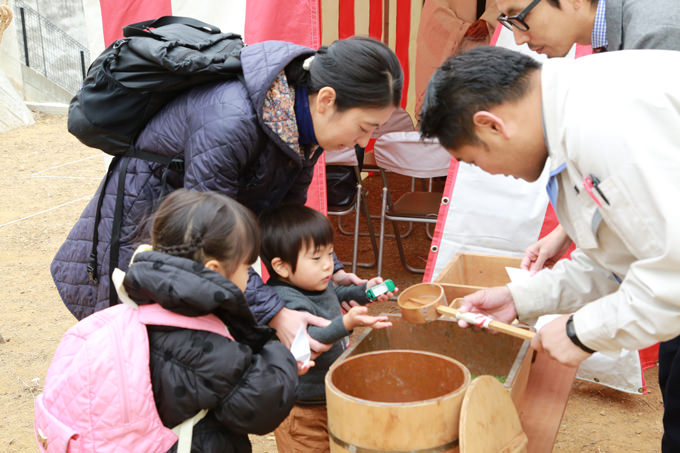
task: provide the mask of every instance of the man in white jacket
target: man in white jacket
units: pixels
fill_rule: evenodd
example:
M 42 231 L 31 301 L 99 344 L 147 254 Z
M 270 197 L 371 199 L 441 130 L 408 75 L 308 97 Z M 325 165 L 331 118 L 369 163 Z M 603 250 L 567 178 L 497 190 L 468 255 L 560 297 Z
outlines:
M 478 166 L 489 173 L 510 175 L 535 182 L 546 166 L 551 175 L 547 190 L 560 222 L 579 248 L 567 259 L 523 282 L 485 290 L 466 297 L 462 310 L 485 312 L 507 323 L 516 318 L 529 323 L 545 313 L 566 313 L 543 327 L 531 344 L 564 364 L 576 366 L 595 351 L 636 350 L 680 335 L 680 90 L 680 51 L 636 50 L 597 54 L 579 59 L 551 59 L 541 65 L 529 56 L 498 47 L 483 47 L 446 61 L 435 73 L 427 89 L 419 126 L 424 136 L 435 137 L 458 159 Z M 666 377 L 661 386 L 665 404 L 663 452 L 680 451 L 680 361 L 676 352 L 659 357 Z

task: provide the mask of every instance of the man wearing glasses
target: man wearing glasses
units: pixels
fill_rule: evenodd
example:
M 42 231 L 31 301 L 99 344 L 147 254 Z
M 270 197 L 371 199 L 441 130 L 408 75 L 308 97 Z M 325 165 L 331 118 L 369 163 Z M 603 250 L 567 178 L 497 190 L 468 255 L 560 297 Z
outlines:
M 496 0 L 500 13 L 498 20 L 501 24 L 513 31 L 515 41 L 519 45 L 526 43 L 533 50 L 551 57 L 564 56 L 574 44 L 591 45 L 594 51 L 613 51 L 627 49 L 651 49 L 680 50 L 680 0 L 531 0 Z M 666 432 L 663 451 L 680 451 L 680 427 L 675 426 L 680 409 L 680 396 L 670 383 L 680 381 L 680 336 L 660 343 L 659 354 L 659 383 L 664 399 L 665 411 L 664 424 Z M 552 232 L 527 248 L 521 266 L 534 273 L 545 267 L 552 267 L 569 248 L 572 241 L 562 226 L 558 225 Z
M 496 0 L 500 14 L 497 21 L 513 32 L 517 45 L 527 44 L 530 49 L 550 57 L 561 57 L 566 55 L 574 44 L 590 45 L 595 52 L 629 49 L 647 49 L 680 50 L 680 0 Z M 521 267 L 534 273 L 545 267 L 552 267 L 568 250 L 572 242 L 562 227 L 558 226 L 554 231 L 526 249 Z
M 675 0 L 498 0 L 496 3 L 500 13 L 498 21 L 513 32 L 517 45 L 527 44 L 532 50 L 550 57 L 558 57 L 565 56 L 574 44 L 589 45 L 598 50 L 653 49 L 680 50 L 680 1 Z

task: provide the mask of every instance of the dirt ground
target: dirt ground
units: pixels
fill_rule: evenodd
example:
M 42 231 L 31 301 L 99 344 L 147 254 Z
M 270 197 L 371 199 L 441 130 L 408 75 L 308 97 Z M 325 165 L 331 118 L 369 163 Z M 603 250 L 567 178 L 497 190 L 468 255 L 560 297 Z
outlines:
M 33 399 L 41 390 L 49 363 L 61 336 L 75 321 L 60 300 L 49 272 L 51 259 L 94 192 L 105 170 L 105 157 L 100 151 L 84 147 L 66 131 L 66 117 L 36 114 L 36 125 L 0 134 L 0 166 L 3 176 L 0 180 L 0 197 L 3 201 L 0 213 L 0 393 L 0 452 L 24 452 L 37 451 L 33 435 Z M 649 392 L 645 395 L 632 395 L 583 381 L 574 383 L 553 452 L 658 452 L 662 433 L 662 405 L 657 382 L 657 368 L 644 372 Z M 402 289 L 420 281 L 421 277 L 404 270 L 400 263 L 393 242 L 387 241 L 383 275 L 394 280 Z M 409 240 L 409 258 L 424 265 L 429 243 L 422 231 L 417 230 Z M 273 434 L 252 437 L 254 452 L 275 452 L 276 448 Z M 336 248 L 341 259 L 351 257 L 351 240 L 338 234 Z M 366 182 L 373 209 L 379 198 L 378 177 L 369 177 Z M 371 312 L 398 312 L 395 301 L 372 306 Z M 368 258 L 368 241 L 363 239 L 360 257 Z M 372 277 L 376 268 L 357 271 L 362 277 Z

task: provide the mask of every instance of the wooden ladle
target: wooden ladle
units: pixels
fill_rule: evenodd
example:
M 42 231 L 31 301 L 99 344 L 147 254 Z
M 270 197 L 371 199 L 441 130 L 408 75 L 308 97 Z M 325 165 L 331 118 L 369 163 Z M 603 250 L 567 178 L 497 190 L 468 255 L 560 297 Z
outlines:
M 531 341 L 535 335 L 534 332 L 495 320 L 488 316 L 480 313 L 462 312 L 451 306 L 440 305 L 435 307 L 440 314 L 463 320 L 471 324 L 479 327 L 492 329 L 500 332 L 526 340 Z M 451 305 L 455 306 L 462 302 L 462 298 L 456 298 Z

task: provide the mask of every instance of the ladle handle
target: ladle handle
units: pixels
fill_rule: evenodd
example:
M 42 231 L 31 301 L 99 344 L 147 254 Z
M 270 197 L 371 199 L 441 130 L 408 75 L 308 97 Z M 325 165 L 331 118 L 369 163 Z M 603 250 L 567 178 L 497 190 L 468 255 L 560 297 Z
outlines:
M 461 312 L 454 308 L 441 305 L 436 307 L 436 310 L 443 315 L 449 315 L 457 319 L 462 319 L 479 326 L 492 329 L 513 336 L 526 340 L 531 341 L 535 335 L 534 332 L 494 320 L 487 316 L 482 314 Z

